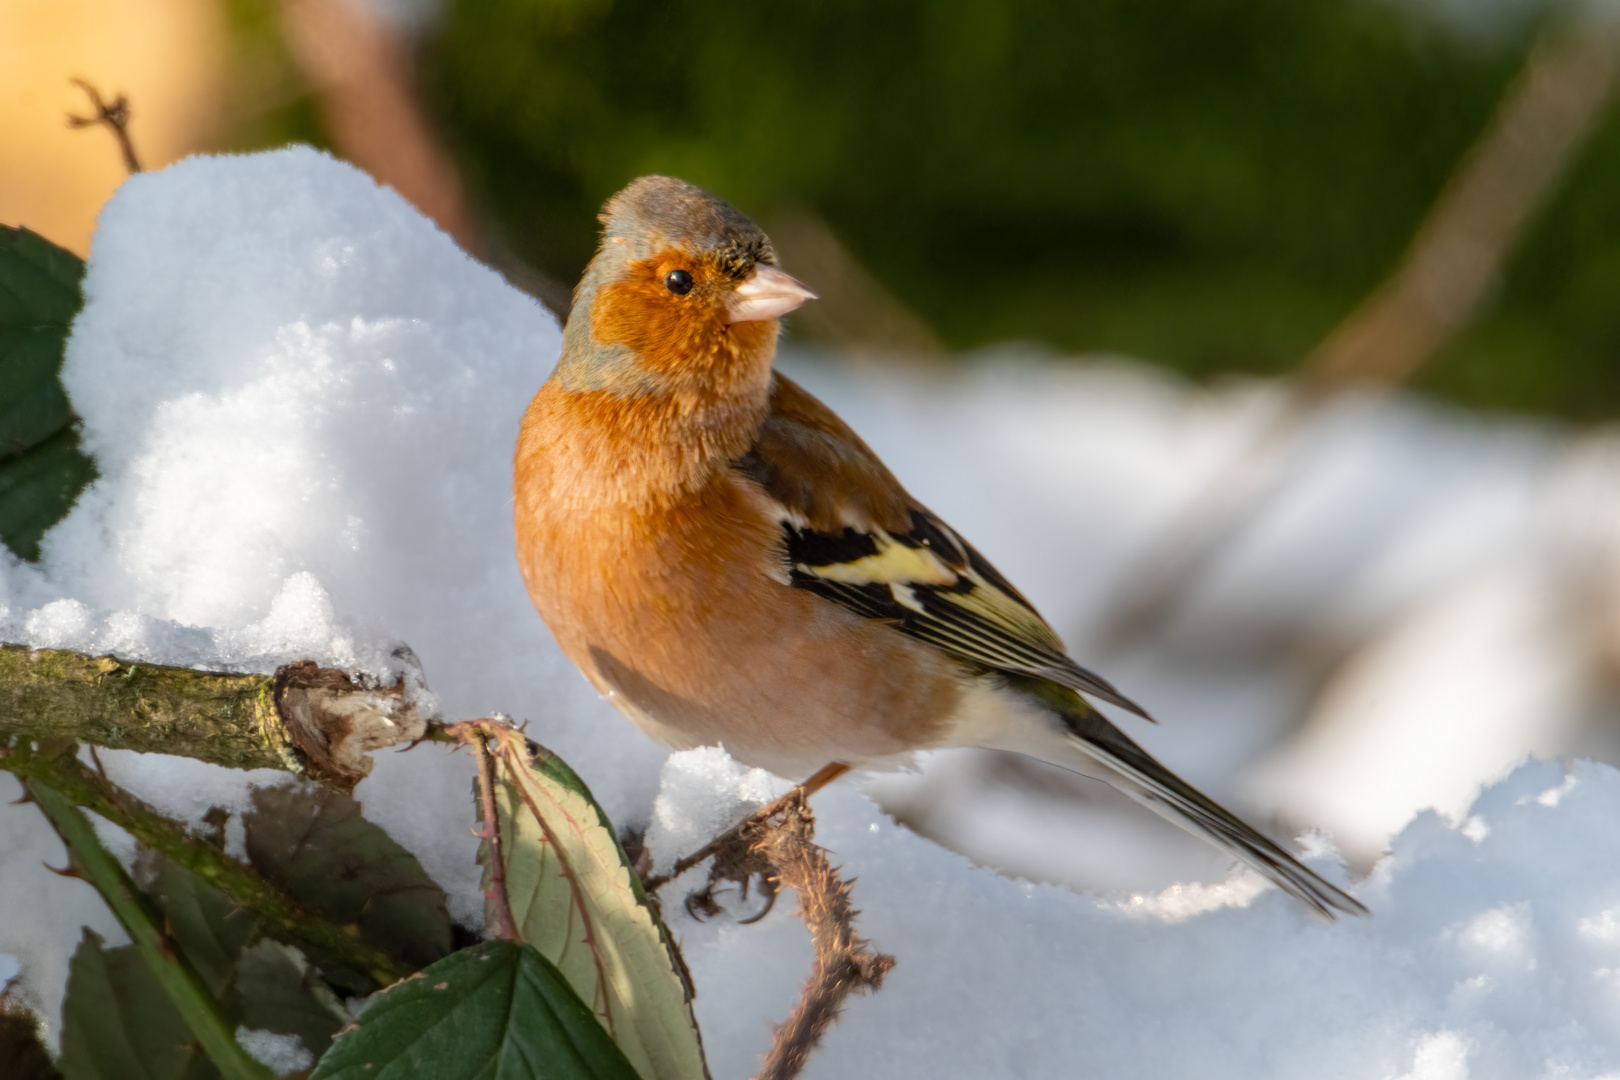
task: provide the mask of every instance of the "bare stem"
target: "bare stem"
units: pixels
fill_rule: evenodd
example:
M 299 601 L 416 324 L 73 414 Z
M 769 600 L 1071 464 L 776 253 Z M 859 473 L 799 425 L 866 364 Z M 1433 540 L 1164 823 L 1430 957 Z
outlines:
M 818 791 L 849 771 L 849 765 L 835 762 L 824 767 L 801 784 L 714 837 L 697 851 L 678 859 L 668 874 L 651 876 L 642 883 L 647 892 L 655 891 L 726 847 L 733 846 L 749 831 L 757 828 L 785 811 L 796 802 L 804 803 Z
M 35 740 L 66 740 L 99 746 L 184 756 L 230 768 L 282 770 L 350 791 L 371 769 L 368 751 L 422 737 L 426 724 L 405 694 L 404 680 L 389 689 L 357 686 L 346 673 L 304 661 L 286 665 L 274 675 L 225 673 L 126 661 L 110 656 L 92 657 L 76 652 L 0 644 L 0 740 L 14 736 Z
M 501 938 L 511 941 L 521 941 L 510 905 L 510 900 L 506 886 L 505 861 L 494 794 L 493 761 L 487 732 L 472 727 L 467 737 L 475 743 L 477 755 L 479 794 L 483 818 L 483 832 L 478 836 L 490 844 L 489 852 L 491 889 L 489 897 L 495 904 L 497 931 Z
M 107 127 L 113 134 L 119 145 L 127 171 L 132 175 L 142 170 L 127 128 L 131 114 L 127 97 L 121 93 L 110 103 L 105 102 L 94 85 L 78 77 L 69 80 L 84 90 L 90 99 L 95 111 L 94 116 L 82 117 L 70 113 L 67 118 L 69 126 L 74 129 L 98 125 Z

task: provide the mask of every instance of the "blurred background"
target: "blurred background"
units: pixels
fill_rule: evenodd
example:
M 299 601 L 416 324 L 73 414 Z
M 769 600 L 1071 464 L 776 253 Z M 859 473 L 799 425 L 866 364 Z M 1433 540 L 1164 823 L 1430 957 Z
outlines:
M 1142 741 L 1195 782 L 1281 832 L 1322 825 L 1363 870 L 1414 812 L 1432 806 L 1460 820 L 1474 791 L 1528 753 L 1620 755 L 1620 125 L 1611 107 L 1620 39 L 1610 6 L 1534 0 L 968 0 L 676 5 L 619 0 L 0 0 L 0 223 L 25 226 L 82 255 L 91 249 L 95 214 L 132 165 L 96 112 L 96 94 L 145 169 L 188 155 L 314 143 L 396 188 L 466 248 L 559 314 L 594 244 L 597 206 L 636 174 L 671 172 L 717 192 L 761 220 L 792 270 L 824 297 L 792 318 L 786 365 L 855 423 L 921 497 L 951 519 L 1034 597 L 1076 653 L 1162 717 Z M 1127 890 L 1220 873 L 1220 860 L 1094 786 L 997 754 L 951 753 L 870 789 L 902 820 L 983 861 L 1032 877 Z

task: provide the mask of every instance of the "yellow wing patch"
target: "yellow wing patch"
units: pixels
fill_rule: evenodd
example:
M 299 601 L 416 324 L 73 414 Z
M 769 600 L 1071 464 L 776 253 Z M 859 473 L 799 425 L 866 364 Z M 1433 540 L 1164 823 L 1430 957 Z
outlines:
M 882 584 L 899 584 L 954 585 L 959 579 L 958 573 L 945 564 L 934 552 L 925 547 L 912 547 L 899 543 L 886 531 L 875 529 L 868 534 L 876 548 L 875 553 L 847 561 L 821 565 L 796 564 L 800 570 L 834 582 L 857 585 Z

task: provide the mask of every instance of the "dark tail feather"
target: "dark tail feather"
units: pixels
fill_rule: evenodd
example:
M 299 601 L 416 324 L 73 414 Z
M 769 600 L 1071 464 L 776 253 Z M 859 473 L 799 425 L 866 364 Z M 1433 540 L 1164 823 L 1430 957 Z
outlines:
M 1204 837 L 1251 866 L 1287 892 L 1332 919 L 1336 911 L 1357 915 L 1369 914 L 1365 906 L 1319 876 L 1280 847 L 1168 770 L 1089 706 L 1083 714 L 1066 710 L 1061 714 L 1069 733 L 1060 737 L 1071 752 L 1103 766 L 1104 778 L 1129 796 L 1187 830 Z M 1078 763 L 1055 759 L 1052 763 L 1094 775 L 1097 769 L 1075 769 Z

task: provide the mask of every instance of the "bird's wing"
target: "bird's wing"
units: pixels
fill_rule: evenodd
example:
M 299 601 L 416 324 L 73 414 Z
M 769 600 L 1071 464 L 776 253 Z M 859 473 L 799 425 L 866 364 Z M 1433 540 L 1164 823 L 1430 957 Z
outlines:
M 833 412 L 787 378 L 777 374 L 772 387 L 771 408 L 753 447 L 733 467 L 759 484 L 776 505 L 785 541 L 787 581 L 871 619 L 883 621 L 965 662 L 986 669 L 1046 679 L 1152 719 L 1106 681 L 1070 660 L 1060 639 L 1033 607 L 979 552 L 910 496 L 871 450 Z

